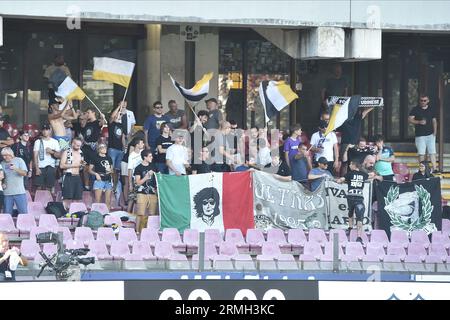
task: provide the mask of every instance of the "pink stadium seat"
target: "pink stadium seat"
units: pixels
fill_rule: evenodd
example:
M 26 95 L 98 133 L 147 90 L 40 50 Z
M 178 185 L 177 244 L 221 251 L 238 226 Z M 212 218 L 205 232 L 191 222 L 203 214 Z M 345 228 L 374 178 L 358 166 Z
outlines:
M 93 200 L 92 192 L 90 191 L 83 191 L 82 196 L 82 200 L 83 202 L 89 210 L 92 206 Z
M 391 254 L 390 255 L 386 255 L 383 261 L 383 269 L 389 271 L 403 271 L 405 270 L 402 263 L 401 262 L 405 257 L 405 255 L 401 255 Z M 399 246 L 399 248 L 404 250 L 402 246 Z
M 383 230 L 372 230 L 371 235 L 370 242 L 375 243 L 379 243 L 385 247 L 386 248 L 389 242 L 389 240 L 385 231 Z
M 134 241 L 132 245 L 132 253 L 137 255 L 141 257 L 145 260 L 156 260 L 156 259 L 151 250 L 150 244 L 148 242 L 138 241 Z
M 444 245 L 446 249 L 449 249 L 450 245 L 450 238 L 445 234 L 440 231 L 436 231 L 432 233 L 432 244 L 440 244 Z
M 162 238 L 160 239 L 164 242 L 168 242 L 171 243 L 175 250 L 176 251 L 181 252 L 185 252 L 186 250 L 186 245 L 182 243 L 181 237 L 179 231 L 175 228 L 165 228 L 162 233 Z
M 402 245 L 406 249 L 409 243 L 409 240 L 407 232 L 402 230 L 395 230 L 391 231 L 391 237 L 390 242 Z
M 280 229 L 274 229 L 269 229 L 267 235 L 267 242 L 272 243 L 278 244 L 280 248 L 282 253 L 288 253 L 292 252 L 292 248 L 290 244 L 287 242 L 286 237 L 284 233 L 284 230 Z
M 97 211 L 99 212 L 103 215 L 105 215 L 109 213 L 109 210 L 105 203 L 92 203 L 91 207 L 91 211 Z
M 96 239 L 99 240 L 104 240 L 107 245 L 109 246 L 114 242 L 116 241 L 116 236 L 112 228 L 108 227 L 100 227 L 99 229 L 98 227 Z
M 54 229 L 58 227 L 59 225 L 57 220 L 55 216 L 51 214 L 44 214 L 39 217 L 39 226 L 48 228 L 49 231 Z
M 425 258 L 417 255 L 407 255 L 404 260 L 406 269 L 409 271 L 415 272 L 419 272 L 426 271 L 425 266 L 423 263 L 424 259 Z
M 120 218 L 121 217 L 110 215 L 109 214 L 104 216 L 104 225 L 107 226 L 111 226 L 112 224 L 116 224 L 120 227 L 122 227 L 122 222 Z
M 404 176 L 400 174 L 396 174 L 394 175 L 395 177 L 395 182 L 397 182 L 399 184 L 404 183 L 406 181 L 405 176 Z
M 212 243 L 216 245 L 218 248 L 223 241 L 222 234 L 221 236 L 220 230 L 216 229 L 207 229 L 204 231 L 205 235 L 205 242 Z
M 28 210 L 28 214 L 29 214 L 33 215 L 38 221 L 40 215 L 45 214 L 47 214 L 44 204 L 40 202 L 28 202 L 27 204 Z
M 392 243 L 392 242 L 388 244 L 387 251 L 387 255 L 385 258 L 386 260 L 387 256 L 391 256 L 394 255 L 398 257 L 402 260 L 404 259 L 406 255 L 404 246 L 402 244 L 396 243 Z
M 33 227 L 30 231 L 29 239 L 35 241 L 36 241 L 36 235 L 42 233 L 49 232 L 48 228 L 42 227 Z
M 33 238 L 33 240 L 30 239 L 30 240 L 25 239 L 27 240 L 22 240 L 20 248 L 21 253 L 28 259 L 34 259 L 35 255 L 40 251 L 40 247 Z
M 208 270 L 212 268 L 212 260 L 218 255 L 216 247 L 213 243 L 205 243 L 204 260 L 204 268 Z M 199 262 L 199 254 L 194 254 L 192 257 L 192 268 L 194 269 L 198 269 L 199 267 L 198 260 Z
M 385 252 L 384 247 L 382 243 L 374 242 L 370 242 L 368 243 L 367 244 L 366 251 L 366 255 L 375 256 L 379 259 L 377 260 L 383 260 L 385 255 Z
M 147 224 L 147 228 L 158 230 L 160 229 L 160 216 L 149 216 L 148 219 Z
M 331 261 L 333 261 L 334 245 L 332 242 L 329 242 L 325 243 L 324 251 L 324 255 L 321 256 L 320 260 Z M 342 258 L 344 255 L 344 253 L 340 244 L 338 247 L 338 255 L 337 259 L 342 259 Z
M 245 242 L 244 238 L 240 229 L 227 229 L 225 233 L 225 241 L 228 242 L 236 244 L 237 247 L 240 252 L 244 253 L 248 253 L 249 251 L 249 245 Z
M 249 254 L 238 254 L 231 259 L 234 260 L 235 268 L 237 270 L 256 270 L 255 265 L 252 258 Z
M 54 201 L 52 194 L 47 190 L 36 190 L 34 202 L 37 202 L 41 203 L 45 206 L 50 202 Z
M 237 248 L 235 244 L 234 243 L 224 242 L 220 245 L 219 251 L 219 255 L 224 255 L 232 257 L 237 256 L 239 253 Z
M 66 242 L 71 241 L 73 240 L 72 235 L 68 227 L 62 227 L 60 226 L 53 231 L 58 233 L 61 232 L 63 233 L 63 241 Z
M 356 229 L 352 229 L 350 232 L 349 239 L 350 242 L 356 242 L 356 240 L 358 236 L 357 231 Z M 362 232 L 361 235 L 362 240 L 364 245 L 368 243 L 369 241 L 367 234 L 364 232 Z
M 231 260 L 231 257 L 226 255 L 216 255 L 213 259 L 213 269 L 216 270 L 234 270 L 234 266 Z
M 429 255 L 439 256 L 441 259 L 445 261 L 448 260 L 448 255 L 447 250 L 444 245 L 445 244 L 439 243 L 434 243 L 434 242 L 430 245 L 429 250 Z
M 87 209 L 86 203 L 85 205 L 83 202 L 72 202 L 70 205 L 69 209 L 69 213 L 72 214 L 76 212 L 83 211 L 81 212 L 85 212 L 89 211 Z
M 123 260 L 125 259 L 131 254 L 129 249 L 128 242 L 118 240 L 111 243 L 110 254 L 113 258 L 113 260 Z
M 274 257 L 270 256 L 261 255 L 257 255 L 257 262 L 259 270 L 276 270 L 278 269 Z
M 175 252 L 170 242 L 160 241 L 162 242 L 157 242 L 155 245 L 155 255 L 158 260 L 165 260 L 169 258 L 171 256 L 175 254 Z
M 392 167 L 395 175 L 396 174 L 400 175 L 403 177 L 403 181 L 408 181 L 409 179 L 409 173 L 410 175 L 409 169 L 406 163 L 400 163 L 394 162 L 392 165 Z
M 314 242 L 318 243 L 322 246 L 324 246 L 327 241 L 328 243 L 328 240 L 324 231 L 325 230 L 319 229 L 310 229 L 309 232 L 309 242 Z
M 355 257 L 359 260 L 362 260 L 362 258 L 365 254 L 362 246 L 361 243 L 357 242 L 348 242 L 346 246 L 346 250 L 343 260 L 348 261 L 354 261 L 354 259 L 349 259 Z
M 448 235 L 450 234 L 450 220 L 448 219 L 442 219 L 442 232 Z
M 156 243 L 161 241 L 157 230 L 149 228 L 144 228 L 141 232 L 140 237 L 140 241 L 149 243 L 152 247 L 154 247 Z
M 66 247 L 66 249 L 76 249 L 85 248 L 84 243 L 81 241 L 73 241 L 73 240 L 65 243 Z
M 11 236 L 17 236 L 19 232 L 15 225 L 14 226 L 14 221 L 11 215 L 9 214 L 0 214 L 0 231 L 3 232 L 4 232 Z
M 107 243 L 103 240 L 94 240 L 89 242 L 88 247 L 90 250 L 89 255 L 93 255 L 99 260 L 112 260 L 112 258 L 109 253 L 106 244 Z
M 199 231 L 196 229 L 185 229 L 183 233 L 183 242 L 186 246 L 186 248 L 187 252 L 191 253 L 195 253 L 198 251 L 199 239 Z
M 408 251 L 407 253 L 408 255 L 419 256 L 424 260 L 427 253 L 422 243 L 410 243 L 408 246 Z
M 29 234 L 32 228 L 37 226 L 36 223 L 34 216 L 31 214 L 20 214 L 17 216 L 17 220 L 16 222 L 17 228 L 19 231 L 19 235 L 20 237 L 22 233 Z
M 288 242 L 291 246 L 292 253 L 299 254 L 301 250 L 304 246 L 307 241 L 306 235 L 302 229 L 289 229 L 287 238 Z
M 261 229 L 248 229 L 247 232 L 246 237 L 246 241 L 249 246 L 249 250 L 255 254 L 261 254 L 262 246 L 265 241 L 264 235 Z
M 276 257 L 276 259 L 279 271 L 280 270 L 297 270 L 299 269 L 298 265 L 295 260 L 294 256 L 290 254 L 281 254 Z
M 339 239 L 338 240 L 341 245 L 345 246 L 348 241 L 347 235 L 343 229 L 331 229 L 329 233 L 329 241 L 331 242 L 335 241 L 333 239 L 334 234 L 338 235 Z
M 274 258 L 279 255 L 281 255 L 281 251 L 278 245 L 274 243 L 268 242 L 264 242 L 262 248 L 262 255 L 266 256 L 270 256 Z
M 320 259 L 322 257 L 323 253 L 322 249 L 319 243 L 315 242 L 307 242 L 304 247 L 303 254 L 308 256 L 312 256 L 316 259 Z
M 430 241 L 426 232 L 422 230 L 413 230 L 411 233 L 411 243 L 415 243 L 422 244 L 424 248 L 428 248 L 430 244 Z
M 127 242 L 130 245 L 134 242 L 138 240 L 137 237 L 135 230 L 130 228 L 120 228 L 119 231 L 118 240 L 123 242 Z
M 320 268 L 319 262 L 318 261 L 315 256 L 307 254 L 301 254 L 299 257 L 299 264 L 301 264 L 303 270 L 319 270 Z M 318 245 L 316 242 L 315 245 Z
M 93 233 L 91 228 L 87 227 L 77 227 L 75 230 L 74 236 L 74 240 L 78 242 L 85 244 L 83 245 L 88 245 L 88 243 L 93 241 L 94 239 Z

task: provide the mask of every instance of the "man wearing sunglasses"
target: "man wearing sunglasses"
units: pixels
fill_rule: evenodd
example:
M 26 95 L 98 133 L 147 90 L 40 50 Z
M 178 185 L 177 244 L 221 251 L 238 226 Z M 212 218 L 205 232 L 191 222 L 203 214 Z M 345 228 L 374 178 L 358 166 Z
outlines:
M 168 117 L 163 114 L 163 107 L 161 101 L 157 101 L 153 103 L 153 114 L 149 116 L 146 120 L 144 124 L 145 140 L 145 144 L 146 148 L 154 152 L 156 148 L 156 141 L 160 134 L 160 127 L 162 123 L 171 121 Z
M 432 107 L 429 106 L 429 96 L 421 93 L 419 101 L 419 106 L 414 107 L 409 114 L 409 123 L 415 125 L 415 142 L 419 159 L 419 162 L 424 161 L 427 153 L 429 155 L 432 165 L 433 173 L 438 173 L 436 161 L 436 149 L 435 145 L 436 143 L 437 125 L 436 114 Z

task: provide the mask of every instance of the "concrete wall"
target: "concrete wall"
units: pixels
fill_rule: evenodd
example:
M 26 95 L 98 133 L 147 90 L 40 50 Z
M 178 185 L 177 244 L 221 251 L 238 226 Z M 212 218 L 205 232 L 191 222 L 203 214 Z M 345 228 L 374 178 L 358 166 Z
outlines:
M 125 1 L 22 1 L 0 0 L 0 15 L 13 17 L 55 19 L 64 19 L 70 15 L 76 15 L 77 10 L 82 20 L 105 21 L 121 21 L 129 23 L 187 23 L 244 26 L 277 26 L 297 28 L 302 27 L 332 26 L 337 27 L 366 27 L 367 23 L 378 25 L 384 30 L 450 31 L 450 2 L 441 0 L 421 1 L 405 1 L 401 0 L 387 1 L 350 0 L 290 1 L 262 1 L 258 0 L 236 1 Z

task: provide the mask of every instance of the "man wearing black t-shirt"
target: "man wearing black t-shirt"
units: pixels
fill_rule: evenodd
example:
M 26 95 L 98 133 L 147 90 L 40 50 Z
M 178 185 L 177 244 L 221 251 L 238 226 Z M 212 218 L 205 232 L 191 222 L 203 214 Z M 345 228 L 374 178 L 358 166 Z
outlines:
M 339 183 L 347 182 L 348 188 L 347 194 L 347 198 L 349 222 L 349 230 L 353 229 L 353 217 L 356 213 L 357 231 L 357 237 L 356 241 L 362 243 L 362 223 L 365 210 L 363 191 L 364 187 L 364 183 L 368 178 L 368 174 L 362 171 L 360 162 L 356 161 L 351 161 L 350 166 L 350 171 L 343 177 L 338 180 Z
M 209 150 L 207 147 L 203 147 L 200 153 L 200 156 L 194 160 L 192 166 L 191 164 L 192 174 L 197 174 L 210 173 L 211 171 L 210 165 L 206 162 L 209 158 Z
M 20 158 L 23 159 L 26 165 L 28 170 L 28 174 L 24 179 L 25 188 L 28 189 L 28 180 L 31 176 L 33 166 L 32 163 L 33 155 L 31 145 L 29 144 L 29 140 L 30 136 L 29 136 L 28 132 L 23 131 L 19 131 L 20 141 L 13 145 L 12 148 L 13 151 L 15 156 Z
M 412 109 L 409 115 L 408 122 L 415 125 L 415 142 L 419 158 L 419 162 L 425 161 L 425 157 L 428 151 L 432 165 L 433 173 L 437 173 L 436 154 L 436 146 L 437 122 L 435 114 L 433 110 L 429 105 L 429 97 L 424 94 L 420 94 L 420 104 Z
M 126 134 L 125 135 L 126 129 L 122 120 L 122 114 L 126 112 L 125 103 L 120 102 L 117 108 L 113 111 L 111 115 L 110 120 L 108 127 L 108 156 L 110 156 L 112 160 L 114 169 L 112 174 L 114 186 L 116 186 L 118 177 L 117 171 L 121 171 L 121 164 L 124 153 L 124 149 Z
M 155 157 L 153 161 L 159 173 L 168 174 L 168 168 L 166 164 L 166 153 L 168 148 L 173 145 L 173 141 L 170 135 L 170 131 L 171 131 L 170 127 L 168 123 L 162 123 L 160 129 L 160 136 L 156 140 L 156 148 L 154 152 Z
M 100 137 L 101 129 L 105 123 L 103 114 L 101 120 L 97 120 L 95 111 L 90 108 L 85 112 L 86 121 L 85 125 L 81 129 L 81 134 L 83 138 L 84 143 L 81 149 L 83 153 L 85 161 L 90 165 L 96 156 L 97 143 Z M 85 169 L 84 178 L 85 189 L 88 190 L 90 189 L 89 184 L 89 176 Z
M 97 149 L 98 153 L 89 166 L 89 173 L 94 176 L 95 176 L 95 180 L 93 186 L 95 198 L 95 202 L 100 203 L 102 197 L 102 193 L 105 192 L 105 203 L 110 210 L 111 198 L 111 192 L 113 188 L 112 181 L 113 162 L 111 157 L 107 156 L 107 146 L 104 144 L 99 144 Z
M 145 212 L 148 207 L 150 215 L 157 215 L 157 209 L 156 182 L 155 175 L 156 169 L 152 161 L 153 157 L 151 151 L 146 149 L 141 152 L 142 163 L 135 168 L 134 173 L 135 181 L 137 188 L 137 208 L 136 231 L 139 232 L 145 227 L 148 219 L 145 215 Z

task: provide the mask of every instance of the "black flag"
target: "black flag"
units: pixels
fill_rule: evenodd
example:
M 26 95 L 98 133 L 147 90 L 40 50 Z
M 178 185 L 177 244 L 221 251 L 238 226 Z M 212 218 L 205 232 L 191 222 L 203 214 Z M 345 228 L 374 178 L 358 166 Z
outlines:
M 437 230 L 441 230 L 442 218 L 441 197 L 440 178 L 430 178 L 401 184 L 386 181 L 378 184 L 377 188 L 378 210 L 378 218 L 380 222 L 380 227 L 386 231 L 389 236 L 391 228 L 410 232 L 414 230 L 423 230 L 429 234 Z

